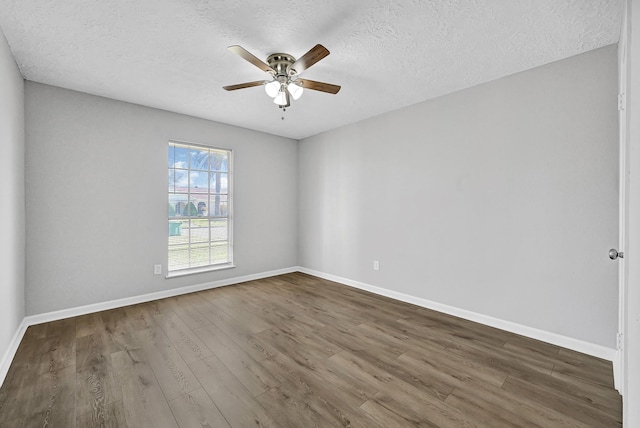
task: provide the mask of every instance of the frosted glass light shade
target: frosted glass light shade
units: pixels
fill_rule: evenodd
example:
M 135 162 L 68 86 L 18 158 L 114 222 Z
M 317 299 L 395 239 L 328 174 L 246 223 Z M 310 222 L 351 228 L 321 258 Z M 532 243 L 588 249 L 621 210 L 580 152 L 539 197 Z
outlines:
M 286 105 L 287 103 L 286 94 L 283 90 L 278 92 L 274 99 L 274 103 L 279 105 L 282 106 Z
M 301 96 L 303 92 L 303 87 L 296 83 L 296 82 L 292 82 L 288 84 L 287 89 L 293 98 L 294 100 L 298 100 Z
M 268 95 L 273 98 L 277 96 L 279 91 L 280 91 L 281 85 L 277 80 L 273 80 L 275 81 L 270 82 L 265 85 L 265 90 Z

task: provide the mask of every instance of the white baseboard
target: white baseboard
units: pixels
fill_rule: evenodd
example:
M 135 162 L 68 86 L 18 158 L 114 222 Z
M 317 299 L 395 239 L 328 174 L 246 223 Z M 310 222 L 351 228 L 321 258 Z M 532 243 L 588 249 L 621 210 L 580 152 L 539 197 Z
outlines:
M 9 347 L 0 361 L 0 387 L 3 383 L 13 359 L 26 330 L 29 326 L 87 314 L 131 305 L 190 293 L 250 281 L 299 271 L 297 267 L 291 267 L 282 269 L 264 272 L 205 283 L 136 296 L 92 304 L 40 314 L 25 317 L 16 331 Z
M 465 319 L 514 333 L 586 354 L 610 361 L 615 362 L 617 358 L 617 350 L 577 339 L 538 329 L 466 310 L 398 292 L 360 282 L 298 266 L 299 271 L 311 275 L 391 298 Z
M 14 335 L 11 341 L 0 362 L 0 385 L 2 385 L 5 379 L 8 372 L 10 366 L 17 351 L 19 345 L 25 333 L 28 326 L 24 318 L 23 318 Z
M 616 353 L 615 357 L 612 362 L 613 364 L 614 386 L 617 391 L 622 395 L 624 394 L 624 379 L 622 373 L 622 350 L 618 349 Z
M 87 314 L 151 301 L 195 292 L 240 283 L 269 277 L 298 271 L 296 267 L 287 268 L 215 281 L 141 295 L 82 306 L 25 317 L 28 326 Z
M 24 318 L 15 333 L 13 338 L 0 363 L 0 386 L 4 381 L 9 368 L 26 330 L 28 326 L 62 319 L 175 296 L 270 277 L 298 271 L 391 298 L 497 328 L 597 357 L 613 362 L 614 372 L 617 387 L 619 372 L 619 359 L 617 350 L 496 318 L 450 306 L 356 281 L 302 267 L 287 268 L 216 281 L 104 302 L 77 307 L 41 314 L 28 316 Z

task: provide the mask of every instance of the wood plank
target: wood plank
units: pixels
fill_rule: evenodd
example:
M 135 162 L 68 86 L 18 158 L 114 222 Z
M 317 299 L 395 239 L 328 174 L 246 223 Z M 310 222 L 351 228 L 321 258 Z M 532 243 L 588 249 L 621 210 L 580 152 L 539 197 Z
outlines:
M 381 426 L 376 421 L 358 407 L 353 407 L 337 401 L 335 395 L 323 391 L 321 384 L 309 384 L 301 385 L 294 381 L 283 383 L 276 388 L 272 388 L 257 397 L 280 426 L 285 427 L 315 426 L 324 427 L 357 427 L 368 428 Z
M 105 335 L 104 336 L 104 342 L 109 348 L 111 353 L 135 348 L 139 345 L 132 335 L 132 329 L 125 311 L 123 308 L 111 309 L 113 310 L 104 311 L 100 313 L 102 320 Z
M 359 406 L 376 421 L 386 427 L 423 427 L 438 428 L 438 426 L 423 420 L 419 417 L 414 417 L 405 413 L 404 411 L 395 407 L 395 403 L 387 404 L 379 399 L 375 400 L 371 399 Z
M 132 331 L 142 331 L 147 330 L 155 326 L 154 316 L 150 313 L 151 309 L 149 305 L 144 303 L 142 304 L 133 305 L 122 308 L 127 318 L 128 323 Z
M 465 344 L 455 343 L 451 343 L 446 349 L 472 361 L 512 374 L 516 374 L 527 375 L 533 373 L 538 373 L 551 376 L 553 366 L 549 367 L 546 363 L 542 364 L 533 358 L 519 358 L 514 356 L 514 354 L 500 348 L 493 348 L 490 346 L 480 346 L 470 343 Z
M 411 350 L 400 356 L 399 361 L 407 359 L 413 360 L 417 364 L 418 361 L 428 366 L 434 367 L 459 379 L 463 380 L 467 380 L 471 379 L 476 380 L 480 383 L 486 383 L 500 387 L 508 375 L 506 371 L 493 368 L 491 365 L 483 364 L 473 360 L 467 359 L 456 353 L 434 347 L 425 352 L 418 352 Z
M 253 337 L 261 339 L 266 346 L 266 343 L 284 354 L 293 353 L 297 354 L 303 358 L 316 357 L 322 357 L 327 358 L 342 351 L 343 348 L 326 339 L 318 332 L 310 332 L 289 324 L 290 325 L 279 327 L 275 327 L 261 332 Z
M 588 404 L 567 396 L 549 387 L 536 385 L 527 382 L 512 376 L 509 376 L 502 387 L 507 391 L 516 394 L 524 400 L 530 400 L 531 403 L 536 403 L 562 413 L 587 425 L 612 427 L 617 426 L 622 426 L 622 420 L 621 415 L 611 416 L 613 415 L 595 408 Z
M 181 319 L 189 328 L 194 329 L 205 326 L 211 325 L 211 322 L 199 312 L 189 303 L 190 299 L 185 296 L 178 296 L 174 298 L 176 304 L 173 308 L 173 312 L 177 314 Z
M 187 364 L 212 356 L 212 352 L 184 322 L 174 313 L 166 313 L 163 315 L 154 316 L 154 320 L 162 329 Z
M 254 396 L 261 394 L 271 387 L 277 386 L 278 382 L 266 369 L 248 354 L 244 352 L 241 348 L 220 330 L 216 327 L 211 325 L 194 330 L 200 339 L 211 349 L 218 358 Z
M 7 424 L 12 420 L 21 421 L 26 414 L 30 397 L 33 396 L 35 387 L 37 380 L 37 370 L 33 368 L 38 364 L 28 365 L 24 363 L 20 366 L 12 364 L 3 384 L 0 390 L 0 426 Z
M 379 425 L 369 415 L 358 408 L 362 403 L 377 392 L 358 381 L 350 383 L 351 379 L 344 379 L 323 364 L 323 360 L 313 361 L 307 361 L 303 364 L 283 354 L 279 353 L 262 361 L 262 364 L 276 377 L 281 381 L 280 385 L 271 389 L 257 398 L 264 403 L 269 412 L 277 411 L 273 417 L 283 423 L 283 418 L 287 425 L 291 423 L 289 408 L 300 404 L 295 397 L 304 397 L 304 404 L 312 408 L 313 412 L 306 414 L 298 414 L 292 411 L 296 416 L 292 419 L 301 419 L 313 424 L 318 417 L 325 420 L 324 425 L 331 426 L 374 427 Z M 273 405 L 272 398 L 278 405 Z
M 24 337 L 28 339 L 41 339 L 46 337 L 46 334 L 49 323 L 42 323 L 38 324 L 29 326 L 25 332 Z
M 20 413 L 25 416 L 26 426 L 48 426 L 75 427 L 75 367 L 68 366 L 58 370 L 54 367 L 48 372 L 39 375 L 36 383 L 33 389 L 33 395 L 26 400 L 27 405 Z
M 253 287 L 247 292 L 243 294 L 243 302 L 272 326 L 291 323 L 303 326 L 310 329 L 316 329 L 326 326 L 323 322 L 319 321 L 315 316 L 308 315 L 306 305 L 297 306 L 295 301 L 274 293 L 260 286 L 262 283 L 257 280 L 255 285 L 244 284 L 245 287 Z
M 228 290 L 224 290 L 227 291 L 226 295 L 218 295 L 206 294 L 203 296 L 205 300 L 227 314 L 230 317 L 238 323 L 241 324 L 252 333 L 258 333 L 271 327 L 271 325 L 263 320 L 255 313 L 244 305 L 242 299 L 232 296 Z
M 92 334 L 101 333 L 104 331 L 104 324 L 100 313 L 91 313 L 76 317 L 76 337 L 81 337 Z
M 482 425 L 495 426 L 520 427 L 585 427 L 586 425 L 579 421 L 564 414 L 537 403 L 531 403 L 501 388 L 486 384 L 473 384 L 456 388 L 444 402 L 470 415 Z
M 230 425 L 234 427 L 278 427 L 263 407 L 224 365 L 217 357 L 213 356 L 194 362 L 190 366 L 200 381 L 204 389 L 211 398 Z
M 184 360 L 162 330 L 157 325 L 147 329 L 134 332 L 134 335 L 144 351 L 147 361 L 155 376 L 167 400 L 171 400 L 201 387 L 198 381 Z
M 423 392 L 404 382 L 393 380 L 387 390 L 379 392 L 371 401 L 384 408 L 391 409 L 397 414 L 401 414 L 410 421 L 420 421 L 421 426 L 449 427 L 453 428 L 464 427 L 477 427 L 472 418 L 465 414 L 460 410 L 450 406 L 429 394 Z
M 585 360 L 583 355 L 581 358 L 574 355 L 578 353 L 566 354 L 562 349 L 559 355 L 559 361 L 554 361 L 554 373 L 557 373 L 578 378 L 610 388 L 614 388 L 613 379 L 613 369 L 610 361 L 603 365 L 602 360 L 596 359 Z
M 204 302 L 200 302 L 193 305 L 201 314 L 211 321 L 215 327 L 222 331 L 256 361 L 260 361 L 270 354 L 272 354 L 276 351 L 271 351 L 271 347 L 264 347 L 258 343 L 251 332 L 240 323 L 238 323 L 223 311 L 221 311 L 215 307 Z
M 203 389 L 199 388 L 170 401 L 169 404 L 178 423 L 181 428 L 194 427 L 231 428 L 217 407 Z
M 83 413 L 77 414 L 76 421 L 76 426 L 79 428 L 117 428 L 127 426 L 124 408 L 122 401 L 117 401 L 106 405 L 98 411 L 90 411 Z
M 77 339 L 76 350 L 76 382 L 75 386 L 76 396 L 75 406 L 77 415 L 83 415 L 82 420 L 99 422 L 107 417 L 109 405 L 122 400 L 122 395 L 111 360 L 111 354 L 107 350 L 103 342 L 103 335 L 95 334 L 83 336 Z
M 169 428 L 178 426 L 151 369 L 148 364 L 145 353 L 139 347 L 117 352 L 112 355 L 113 364 L 121 387 L 122 399 L 127 426 L 148 428 L 165 427 Z

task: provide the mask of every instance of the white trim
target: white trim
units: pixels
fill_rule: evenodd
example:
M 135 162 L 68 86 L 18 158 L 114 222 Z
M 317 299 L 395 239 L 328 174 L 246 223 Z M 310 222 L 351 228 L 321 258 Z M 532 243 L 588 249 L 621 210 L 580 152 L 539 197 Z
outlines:
M 384 296 L 476 322 L 573 350 L 613 362 L 614 376 L 620 373 L 618 351 L 591 343 L 495 318 L 401 293 L 341 277 L 298 266 L 237 277 L 184 287 L 72 308 L 25 317 L 17 329 L 11 342 L 0 363 L 0 386 L 4 382 L 6 375 L 20 343 L 26 331 L 29 326 L 121 307 L 196 292 L 299 271 L 311 275 Z
M 236 265 L 230 263 L 226 263 L 221 265 L 209 265 L 202 267 L 184 269 L 168 272 L 165 278 L 168 279 L 181 277 L 191 275 L 209 272 L 230 269 L 236 268 Z
M 614 387 L 620 394 L 622 397 L 623 395 L 622 387 L 623 383 L 623 351 L 620 349 L 616 349 L 615 356 L 612 362 L 613 367 Z
M 302 267 L 298 267 L 299 271 L 311 275 L 353 287 L 433 310 L 507 331 L 552 344 L 610 361 L 615 362 L 617 351 L 614 349 L 576 339 L 512 322 L 462 309 L 379 287 Z
M 16 353 L 20 343 L 28 326 L 25 319 L 23 319 L 16 331 L 5 353 L 0 361 L 0 386 L 3 384 L 11 364 Z
M 628 111 L 628 98 L 626 94 L 628 90 L 628 51 L 628 21 L 627 2 L 624 0 L 620 37 L 618 45 L 618 86 L 619 108 L 618 115 L 619 121 L 619 250 L 628 254 L 627 245 L 629 223 L 628 219 L 629 181 L 629 153 L 630 148 L 627 136 Z M 620 394 L 624 396 L 624 366 L 624 350 L 625 346 L 624 323 L 626 309 L 625 300 L 627 285 L 628 271 L 627 258 L 618 259 L 618 327 L 616 341 L 617 352 L 613 362 L 614 374 L 614 386 Z
M 298 271 L 296 267 L 291 267 L 282 269 L 253 274 L 199 284 L 141 295 L 77 307 L 25 317 L 28 326 L 96 312 L 132 305 L 195 292 L 250 281 L 294 272 Z

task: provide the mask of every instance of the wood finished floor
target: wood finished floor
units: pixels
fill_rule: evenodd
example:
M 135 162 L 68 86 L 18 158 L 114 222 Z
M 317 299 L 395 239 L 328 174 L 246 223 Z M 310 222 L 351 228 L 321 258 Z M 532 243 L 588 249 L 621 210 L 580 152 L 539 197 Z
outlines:
M 612 386 L 612 364 L 589 356 L 299 273 L 295 273 L 28 327 L 0 392 L 0 427 L 8 427 L 312 427 L 518 427 L 621 427 L 621 399 Z

